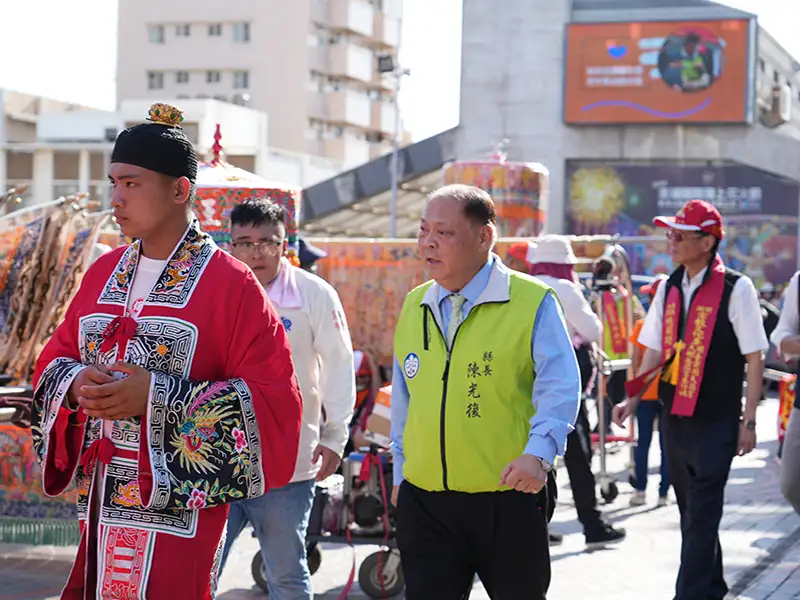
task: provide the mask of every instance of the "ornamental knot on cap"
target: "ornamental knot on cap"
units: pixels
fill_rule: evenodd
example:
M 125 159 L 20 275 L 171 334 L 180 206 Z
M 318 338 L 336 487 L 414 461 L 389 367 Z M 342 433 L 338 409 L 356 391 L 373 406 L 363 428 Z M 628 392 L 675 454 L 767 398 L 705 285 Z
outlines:
M 175 106 L 163 103 L 155 103 L 150 107 L 149 112 L 148 121 L 165 126 L 176 127 L 180 127 L 184 120 L 183 111 L 179 108 Z

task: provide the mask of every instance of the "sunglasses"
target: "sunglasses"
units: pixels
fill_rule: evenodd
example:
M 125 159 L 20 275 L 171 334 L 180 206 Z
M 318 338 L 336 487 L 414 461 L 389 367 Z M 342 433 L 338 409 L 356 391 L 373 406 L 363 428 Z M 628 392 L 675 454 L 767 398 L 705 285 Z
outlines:
M 677 243 L 690 239 L 701 239 L 710 235 L 710 234 L 703 232 L 685 231 L 681 231 L 673 229 L 669 229 L 666 233 L 666 238 L 671 241 Z

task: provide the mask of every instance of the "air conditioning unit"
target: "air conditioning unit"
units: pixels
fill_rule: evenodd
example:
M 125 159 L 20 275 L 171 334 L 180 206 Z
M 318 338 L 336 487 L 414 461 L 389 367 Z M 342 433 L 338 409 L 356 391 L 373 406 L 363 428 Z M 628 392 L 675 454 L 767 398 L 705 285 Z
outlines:
M 235 93 L 232 99 L 232 103 L 236 105 L 243 106 L 249 106 L 250 100 L 250 95 L 245 93 Z
M 770 87 L 768 92 L 760 93 L 757 102 L 759 110 L 761 124 L 769 128 L 776 128 L 790 121 L 792 113 L 793 95 L 792 87 L 785 85 L 774 85 Z
M 215 94 L 214 99 L 222 102 L 228 102 L 228 97 L 225 95 L 216 95 Z
M 780 117 L 786 122 L 790 122 L 792 115 L 792 107 L 794 99 L 794 93 L 792 88 L 788 85 L 783 85 L 780 90 L 779 107 L 778 106 Z

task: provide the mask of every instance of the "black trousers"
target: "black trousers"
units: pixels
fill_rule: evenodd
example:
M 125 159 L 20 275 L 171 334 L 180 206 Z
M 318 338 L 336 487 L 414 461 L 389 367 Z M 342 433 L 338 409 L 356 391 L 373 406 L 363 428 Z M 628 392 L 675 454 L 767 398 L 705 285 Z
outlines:
M 462 600 L 468 597 L 476 573 L 492 600 L 545 600 L 551 575 L 547 521 L 536 495 L 513 491 L 471 494 L 456 492 L 426 492 L 404 481 L 400 487 L 396 517 L 397 527 L 396 536 L 406 584 L 405 599 L 410 600 Z
M 680 512 L 682 540 L 681 565 L 677 579 L 675 600 L 722 600 L 729 591 L 723 575 L 722 553 L 718 533 L 723 512 L 724 494 L 732 461 L 737 449 L 739 421 L 731 416 L 710 421 L 668 416 L 662 422 L 666 455 L 671 481 L 676 494 Z
M 569 477 L 569 481 L 578 517 L 585 531 L 602 526 L 601 514 L 597 508 L 596 481 L 591 468 L 592 454 L 590 436 L 590 427 L 585 404 L 582 400 L 575 424 L 575 429 L 568 435 L 564 461 Z

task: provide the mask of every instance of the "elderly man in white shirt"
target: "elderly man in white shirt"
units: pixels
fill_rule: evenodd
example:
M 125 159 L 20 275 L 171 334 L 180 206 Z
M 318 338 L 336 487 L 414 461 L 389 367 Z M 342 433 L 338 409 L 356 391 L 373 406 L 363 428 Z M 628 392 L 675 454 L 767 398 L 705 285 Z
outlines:
M 723 575 L 722 553 L 718 533 L 723 512 L 724 494 L 733 457 L 751 452 L 756 443 L 756 411 L 761 395 L 765 352 L 768 346 L 757 293 L 750 278 L 726 268 L 717 252 L 724 235 L 722 217 L 716 208 L 703 200 L 691 200 L 673 217 L 656 217 L 654 225 L 667 228 L 670 253 L 677 268 L 657 291 L 638 339 L 646 348 L 638 377 L 626 385 L 629 398 L 613 409 L 618 425 L 634 413 L 643 392 L 658 369 L 663 369 L 659 382 L 659 399 L 664 402 L 663 434 L 670 477 L 681 513 L 681 568 L 677 577 L 675 600 L 723 600 L 729 591 Z M 747 401 L 742 408 L 742 387 L 747 367 Z
M 345 315 L 336 291 L 324 280 L 309 272 L 291 265 L 285 255 L 287 245 L 284 209 L 268 200 L 249 200 L 235 206 L 231 214 L 233 255 L 247 264 L 261 283 L 278 312 L 288 334 L 299 385 L 303 398 L 303 415 L 298 456 L 294 477 L 286 487 L 270 490 L 262 497 L 231 504 L 220 572 L 234 541 L 248 523 L 252 523 L 261 548 L 271 600 L 311 600 L 313 595 L 306 557 L 305 539 L 317 481 L 327 478 L 338 468 L 347 440 L 356 397 L 354 356 Z M 321 426 L 323 407 L 325 418 Z
M 582 391 L 586 390 L 594 373 L 592 354 L 592 345 L 601 342 L 603 330 L 602 324 L 583 294 L 574 267 L 577 261 L 569 240 L 563 236 L 548 235 L 539 239 L 537 244 L 531 244 L 527 256 L 530 263 L 530 273 L 540 279 L 554 290 L 562 308 L 569 333 L 572 339 L 581 373 Z M 597 507 L 596 487 L 591 465 L 590 429 L 585 405 L 582 400 L 574 429 L 568 436 L 564 460 L 568 473 L 578 518 L 582 525 L 587 546 L 594 548 L 622 541 L 626 535 L 624 529 L 616 529 L 606 522 Z M 558 538 L 551 533 L 551 542 L 557 542 Z
M 771 335 L 771 341 L 786 359 L 797 359 L 800 355 L 800 287 L 798 283 L 799 271 L 792 276 L 784 295 L 784 303 L 778 323 Z M 800 402 L 795 402 L 784 439 L 781 457 L 781 490 L 784 496 L 800 515 Z

